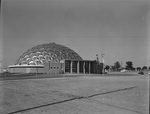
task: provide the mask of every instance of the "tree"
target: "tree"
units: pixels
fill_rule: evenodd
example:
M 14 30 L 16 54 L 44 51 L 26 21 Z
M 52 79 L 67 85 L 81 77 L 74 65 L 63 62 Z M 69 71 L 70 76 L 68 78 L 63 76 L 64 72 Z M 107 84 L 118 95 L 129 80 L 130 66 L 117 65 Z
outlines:
M 141 70 L 141 67 L 138 67 L 136 68 L 138 72 L 139 71 Z
M 144 66 L 143 65 L 142 70 L 146 70 L 147 68 L 148 67 Z
M 111 66 L 111 70 L 114 71 L 115 71 L 115 66 Z
M 110 66 L 108 65 L 106 65 L 105 68 L 108 72 L 110 68 Z
M 119 62 L 117 61 L 118 62 L 114 63 L 114 66 L 117 71 L 119 71 L 119 69 L 121 66 Z
M 110 65 L 106 65 L 105 69 L 108 70 L 109 70 L 110 67 L 108 66 Z
M 127 61 L 129 62 L 126 62 L 126 69 L 128 70 L 132 70 L 133 66 L 133 63 L 131 61 Z
M 135 68 L 133 66 L 131 70 L 135 71 Z

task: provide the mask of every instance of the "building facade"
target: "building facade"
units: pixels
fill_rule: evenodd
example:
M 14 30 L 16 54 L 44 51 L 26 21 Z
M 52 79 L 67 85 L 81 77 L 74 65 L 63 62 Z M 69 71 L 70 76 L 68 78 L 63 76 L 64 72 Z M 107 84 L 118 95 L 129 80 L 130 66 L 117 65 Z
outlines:
M 59 44 L 53 43 L 45 43 L 47 44 L 43 44 L 35 46 L 29 49 L 20 56 L 15 64 L 16 65 L 11 65 L 9 66 L 10 70 L 10 72 L 27 73 L 34 73 L 59 74 L 69 73 L 72 74 L 84 74 L 89 73 L 87 74 L 99 73 L 100 70 L 102 70 L 99 64 L 99 61 L 93 60 L 83 60 L 78 53 L 77 53 L 73 50 L 65 46 Z
M 66 59 L 68 60 L 64 60 L 59 63 L 50 63 L 52 62 L 46 63 L 44 65 L 44 73 L 51 74 L 65 74 L 63 73 L 67 74 L 69 73 L 72 74 L 92 74 L 96 73 L 96 61 L 86 60 L 72 60 Z
M 78 60 L 67 59 L 63 60 L 57 63 L 56 62 L 52 62 L 44 63 L 44 65 L 31 65 L 33 66 L 29 65 L 27 66 L 17 65 L 9 66 L 10 70 L 10 72 L 17 73 L 35 73 L 52 74 L 94 74 L 98 73 L 97 70 L 97 65 L 95 60 L 91 61 L 93 60 Z

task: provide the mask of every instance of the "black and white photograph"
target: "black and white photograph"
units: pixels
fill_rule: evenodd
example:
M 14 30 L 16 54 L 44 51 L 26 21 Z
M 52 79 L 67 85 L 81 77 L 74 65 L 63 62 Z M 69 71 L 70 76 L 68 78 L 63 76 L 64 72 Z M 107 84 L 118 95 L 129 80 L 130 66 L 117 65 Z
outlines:
M 150 0 L 1 0 L 0 21 L 0 114 L 149 114 L 149 99 L 150 55 Z

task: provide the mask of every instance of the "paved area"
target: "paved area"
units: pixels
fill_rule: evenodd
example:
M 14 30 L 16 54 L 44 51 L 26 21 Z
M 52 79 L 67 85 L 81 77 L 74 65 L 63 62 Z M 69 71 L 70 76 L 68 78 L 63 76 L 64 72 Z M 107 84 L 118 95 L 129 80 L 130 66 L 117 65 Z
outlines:
M 149 76 L 141 76 L 136 76 L 105 76 L 87 76 L 73 77 L 51 78 L 30 79 L 16 80 L 6 80 L 0 81 L 0 114 L 148 114 L 149 107 L 148 102 L 149 104 Z

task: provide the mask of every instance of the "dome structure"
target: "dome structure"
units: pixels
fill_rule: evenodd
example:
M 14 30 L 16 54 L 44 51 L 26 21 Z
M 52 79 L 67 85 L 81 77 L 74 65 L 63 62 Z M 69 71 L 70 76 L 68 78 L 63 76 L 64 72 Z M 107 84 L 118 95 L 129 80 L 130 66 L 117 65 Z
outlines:
M 43 65 L 44 63 L 53 62 L 59 62 L 64 59 L 71 59 L 82 60 L 82 58 L 74 51 L 70 49 L 69 48 L 59 44 L 51 43 L 47 43 L 49 44 L 44 44 L 38 45 L 29 49 L 20 56 L 16 63 L 18 65 Z

